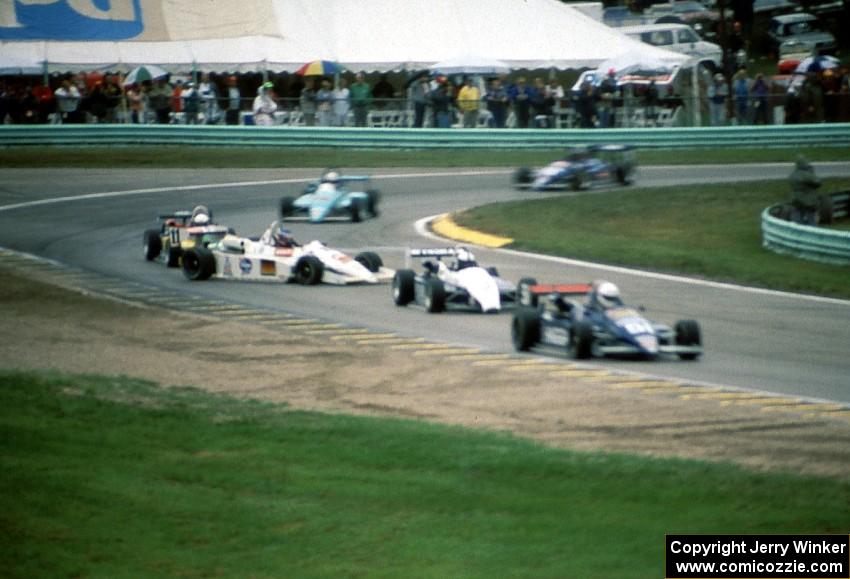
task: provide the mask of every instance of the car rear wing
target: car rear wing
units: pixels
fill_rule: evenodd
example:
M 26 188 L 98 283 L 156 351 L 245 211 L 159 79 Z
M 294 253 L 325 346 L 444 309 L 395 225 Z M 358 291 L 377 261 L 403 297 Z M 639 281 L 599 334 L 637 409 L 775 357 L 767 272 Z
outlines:
M 527 289 L 532 295 L 547 295 L 551 294 L 566 295 L 585 295 L 591 292 L 592 288 L 591 284 L 538 284 L 529 286 Z
M 180 210 L 171 212 L 158 215 L 159 220 L 163 221 L 167 221 L 171 220 L 175 221 L 179 221 L 182 225 L 186 225 L 191 218 L 193 213 L 192 211 Z
M 407 267 L 409 267 L 412 258 L 420 259 L 435 258 L 439 259 L 445 257 L 452 257 L 457 255 L 457 249 L 453 247 L 445 247 L 443 248 L 411 248 L 407 250 L 405 262 Z

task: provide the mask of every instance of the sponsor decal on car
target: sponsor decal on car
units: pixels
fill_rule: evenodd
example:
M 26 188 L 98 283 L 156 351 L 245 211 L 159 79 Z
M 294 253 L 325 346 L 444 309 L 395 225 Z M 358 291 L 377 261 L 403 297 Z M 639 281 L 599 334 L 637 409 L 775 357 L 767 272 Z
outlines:
M 223 268 L 222 275 L 226 277 L 232 277 L 233 273 L 231 261 L 229 257 L 226 257 L 224 263 Z
M 248 258 L 242 258 L 239 263 L 240 271 L 245 275 L 250 274 L 252 269 L 252 261 Z
M 276 276 L 276 262 L 269 260 L 261 260 L 260 265 L 260 274 L 263 276 Z
M 293 255 L 293 249 L 291 248 L 277 248 L 274 252 L 275 256 L 284 257 L 289 257 Z
M 550 327 L 544 327 L 543 333 L 544 341 L 551 344 L 565 346 L 568 342 L 568 335 L 566 329 L 559 327 Z

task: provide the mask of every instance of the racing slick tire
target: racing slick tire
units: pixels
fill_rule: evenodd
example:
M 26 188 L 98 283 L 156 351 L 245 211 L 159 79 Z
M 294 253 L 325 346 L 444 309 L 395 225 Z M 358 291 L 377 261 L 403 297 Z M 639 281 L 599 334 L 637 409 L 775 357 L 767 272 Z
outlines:
M 405 269 L 400 269 L 395 272 L 392 284 L 392 291 L 394 303 L 398 306 L 406 306 L 415 299 L 415 274 L 413 270 Z
M 674 328 L 675 338 L 677 345 L 692 346 L 701 346 L 701 332 L 698 323 L 694 320 L 681 320 L 676 323 Z M 680 353 L 679 356 L 681 360 L 694 360 L 699 357 L 699 353 Z
M 209 279 L 215 273 L 216 263 L 213 253 L 208 248 L 199 247 L 187 250 L 183 255 L 182 266 L 184 274 L 190 281 L 201 281 Z
M 351 203 L 349 209 L 350 214 L 351 222 L 357 223 L 362 221 L 362 210 L 361 205 L 359 200 L 355 198 L 351 200 Z
M 321 261 L 313 255 L 305 255 L 297 261 L 294 271 L 295 281 L 302 285 L 315 285 L 320 283 L 323 275 L 324 267 Z
M 532 170 L 528 167 L 520 167 L 514 172 L 513 179 L 515 186 L 520 186 L 520 187 L 529 185 L 532 182 L 533 178 Z
M 579 172 L 572 177 L 569 182 L 570 188 L 574 191 L 579 191 L 583 188 L 584 184 L 584 178 L 583 174 Z
M 355 260 L 359 262 L 371 272 L 374 273 L 378 272 L 383 265 L 383 261 L 377 253 L 369 251 L 359 253 L 355 256 Z
M 571 330 L 569 346 L 571 353 L 575 359 L 588 359 L 592 357 L 593 335 L 593 330 L 591 325 L 583 321 L 576 321 Z
M 181 259 L 183 252 L 181 248 L 169 244 L 166 250 L 167 254 L 166 261 L 166 265 L 170 268 L 179 267 Z
M 445 289 L 442 281 L 433 277 L 426 280 L 425 284 L 424 301 L 425 310 L 431 313 L 439 313 L 445 311 L 445 297 L 446 299 Z
M 512 322 L 511 331 L 511 336 L 514 347 L 517 351 L 527 351 L 539 341 L 540 335 L 540 324 L 537 309 L 523 308 L 515 312 Z
M 530 292 L 530 286 L 537 285 L 537 279 L 529 277 L 525 277 L 520 279 L 517 285 L 517 301 L 520 305 L 525 307 L 536 308 L 538 304 L 538 296 Z
M 616 169 L 616 176 L 617 182 L 621 185 L 626 186 L 630 184 L 631 182 L 628 171 L 624 168 L 620 167 Z
M 377 217 L 379 213 L 378 205 L 380 200 L 380 195 L 379 191 L 374 189 L 366 190 L 367 198 L 367 212 L 373 217 Z
M 162 250 L 162 242 L 160 236 L 160 231 L 157 229 L 150 229 L 145 232 L 143 238 L 143 248 L 145 259 L 148 261 L 152 261 L 158 257 Z
M 280 201 L 280 218 L 286 218 L 292 216 L 295 212 L 295 199 L 292 197 L 283 197 Z

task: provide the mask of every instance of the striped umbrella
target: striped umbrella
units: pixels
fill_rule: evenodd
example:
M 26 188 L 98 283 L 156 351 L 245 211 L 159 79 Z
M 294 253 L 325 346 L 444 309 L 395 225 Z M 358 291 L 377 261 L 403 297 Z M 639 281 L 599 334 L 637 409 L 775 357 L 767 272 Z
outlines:
M 158 66 L 152 65 L 144 65 L 135 68 L 130 71 L 123 81 L 123 85 L 126 86 L 147 81 L 151 81 L 165 77 L 170 73 Z
M 342 66 L 332 61 L 320 60 L 315 60 L 307 63 L 301 66 L 296 72 L 296 74 L 304 76 L 328 76 L 341 73 L 344 70 Z

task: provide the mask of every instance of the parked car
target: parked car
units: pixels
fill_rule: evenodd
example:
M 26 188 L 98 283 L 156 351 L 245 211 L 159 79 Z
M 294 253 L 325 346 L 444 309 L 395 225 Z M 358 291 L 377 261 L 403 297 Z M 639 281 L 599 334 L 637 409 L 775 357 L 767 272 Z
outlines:
M 648 44 L 684 54 L 697 58 L 700 63 L 708 63 L 716 69 L 722 68 L 722 50 L 719 45 L 702 40 L 692 27 L 686 24 L 668 23 L 670 24 L 656 24 L 624 27 L 619 29 L 624 34 Z
M 793 0 L 754 0 L 753 9 L 754 18 L 771 18 L 783 14 L 798 12 L 802 9 L 797 1 Z
M 831 33 L 824 31 L 817 17 L 813 14 L 801 12 L 776 16 L 771 19 L 768 34 L 773 43 L 774 50 L 778 53 L 781 45 L 789 41 L 794 41 L 808 45 L 821 54 L 835 54 L 837 47 L 835 38 Z

